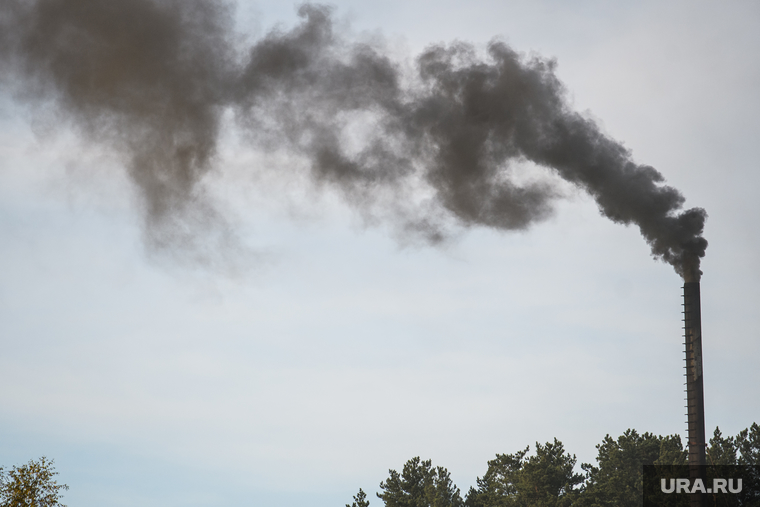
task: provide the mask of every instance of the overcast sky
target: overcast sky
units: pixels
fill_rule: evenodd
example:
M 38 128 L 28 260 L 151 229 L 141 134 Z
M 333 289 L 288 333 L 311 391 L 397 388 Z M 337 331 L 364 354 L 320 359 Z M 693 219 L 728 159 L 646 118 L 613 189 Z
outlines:
M 71 485 L 64 502 L 81 507 L 221 505 L 343 506 L 361 486 L 372 498 L 388 472 L 416 455 L 447 468 L 463 493 L 485 472 L 488 459 L 558 437 L 580 462 L 594 462 L 596 443 L 629 429 L 685 436 L 680 278 L 670 266 L 653 260 L 637 230 L 604 220 L 592 199 L 567 185 L 553 217 L 525 232 L 507 233 L 473 227 L 440 248 L 400 244 L 383 224 L 367 224 L 328 189 L 322 192 L 295 176 L 284 177 L 231 130 L 225 132 L 214 170 L 203 183 L 249 251 L 196 265 L 178 253 L 152 250 L 144 241 L 137 199 L 117 156 L 64 128 L 52 128 L 1 92 L 0 115 L 0 466 L 8 467 L 44 455 L 55 460 L 62 481 Z M 760 212 L 757 149 L 760 144 L 760 7 L 755 1 L 393 1 L 337 1 L 335 15 L 351 38 L 383 41 L 396 56 L 410 60 L 431 43 L 465 40 L 482 47 L 497 36 L 519 51 L 554 58 L 573 105 L 630 149 L 636 162 L 653 165 L 687 197 L 686 205 L 706 208 L 708 251 L 701 268 L 706 428 L 732 435 L 760 420 L 760 268 Z M 238 28 L 253 41 L 278 24 L 286 28 L 297 22 L 295 5 L 275 1 L 239 2 Z

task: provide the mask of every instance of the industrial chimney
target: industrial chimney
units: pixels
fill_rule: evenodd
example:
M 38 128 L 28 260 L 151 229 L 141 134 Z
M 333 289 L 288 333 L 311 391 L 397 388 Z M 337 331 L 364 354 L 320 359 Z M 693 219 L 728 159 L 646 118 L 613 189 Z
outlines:
M 700 282 L 688 276 L 684 282 L 684 330 L 686 390 L 688 435 L 688 451 L 690 475 L 692 482 L 697 478 L 705 479 L 704 473 L 706 462 L 706 449 L 704 407 L 702 352 L 701 325 Z M 690 500 L 691 507 L 702 507 L 704 503 L 704 495 L 700 493 L 692 493 Z

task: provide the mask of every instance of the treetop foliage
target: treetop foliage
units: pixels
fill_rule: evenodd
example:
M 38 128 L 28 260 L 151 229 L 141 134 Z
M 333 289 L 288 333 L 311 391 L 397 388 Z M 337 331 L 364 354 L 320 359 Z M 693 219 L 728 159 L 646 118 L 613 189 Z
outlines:
M 58 484 L 54 477 L 58 474 L 53 465 L 53 460 L 49 460 L 44 456 L 37 460 L 31 460 L 26 464 L 14 467 L 7 473 L 0 467 L 0 507 L 67 507 L 59 502 L 62 490 L 68 490 L 68 486 L 64 484 Z
M 447 470 L 442 467 L 433 467 L 430 460 L 422 461 L 418 456 L 409 460 L 404 466 L 400 474 L 394 470 L 389 470 L 389 478 L 379 484 L 383 492 L 376 495 L 384 502 L 386 507 L 462 507 L 464 503 L 461 497 L 459 488 L 454 485 Z
M 584 463 L 579 466 L 584 473 L 576 473 L 576 457 L 566 452 L 562 443 L 556 439 L 544 444 L 536 443 L 534 453 L 530 454 L 530 446 L 511 454 L 498 454 L 488 462 L 485 474 L 476 480 L 476 487 L 471 487 L 463 500 L 458 487 L 452 481 L 446 469 L 415 457 L 406 462 L 401 472 L 389 470 L 389 478 L 380 483 L 381 493 L 377 494 L 386 507 L 639 507 L 643 501 L 643 480 L 642 465 L 687 465 L 688 453 L 678 435 L 661 436 L 629 429 L 615 439 L 608 434 L 597 447 L 596 465 Z M 760 465 L 760 427 L 756 423 L 732 437 L 724 437 L 717 427 L 707 449 L 707 463 L 715 465 Z M 345 507 L 370 507 L 364 491 L 360 489 L 352 504 Z
M 351 505 L 346 504 L 346 507 L 369 507 L 369 502 L 366 498 L 366 494 L 360 487 L 358 494 L 353 497 L 354 501 Z
M 543 445 L 537 442 L 535 455 L 526 457 L 530 447 L 513 454 L 497 454 L 495 459 L 488 462 L 488 468 L 485 475 L 477 480 L 478 488 L 468 491 L 466 507 L 503 507 L 529 505 L 539 505 L 549 507 L 560 507 L 569 506 L 578 493 L 577 486 L 583 482 L 583 475 L 573 473 L 577 458 L 565 452 L 562 443 L 555 438 L 554 441 Z

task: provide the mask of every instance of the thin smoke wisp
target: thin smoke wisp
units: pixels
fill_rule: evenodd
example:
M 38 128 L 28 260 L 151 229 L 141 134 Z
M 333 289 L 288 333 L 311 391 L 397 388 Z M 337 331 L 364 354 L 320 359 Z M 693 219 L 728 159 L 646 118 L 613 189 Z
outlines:
M 617 223 L 636 225 L 656 258 L 669 263 L 687 280 L 698 280 L 707 242 L 702 236 L 706 213 L 702 208 L 683 209 L 684 198 L 655 168 L 634 162 L 628 150 L 570 107 L 552 60 L 523 56 L 498 39 L 490 43 L 484 55 L 465 42 L 432 45 L 415 58 L 413 75 L 379 45 L 353 41 L 338 32 L 329 7 L 309 3 L 299 7 L 300 22 L 290 30 L 274 29 L 243 50 L 234 31 L 234 5 L 218 0 L 4 0 L 0 14 L 0 78 L 25 105 L 53 108 L 88 141 L 103 144 L 123 157 L 125 168 L 143 202 L 147 238 L 156 245 L 181 243 L 194 228 L 224 226 L 224 221 L 203 194 L 201 180 L 214 167 L 224 112 L 231 112 L 254 150 L 284 150 L 307 161 L 310 175 L 318 183 L 338 190 L 348 204 L 367 214 L 378 210 L 400 230 L 436 244 L 447 236 L 447 223 L 510 230 L 522 230 L 549 216 L 560 191 L 549 182 L 519 181 L 509 167 L 527 160 L 546 168 L 591 195 L 604 216 Z M 356 139 L 357 123 L 365 127 Z

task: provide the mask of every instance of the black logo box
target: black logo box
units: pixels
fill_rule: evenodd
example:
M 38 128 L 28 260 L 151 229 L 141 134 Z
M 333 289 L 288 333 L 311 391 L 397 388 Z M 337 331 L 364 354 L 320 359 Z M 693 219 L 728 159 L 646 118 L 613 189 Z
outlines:
M 760 466 L 751 466 L 727 465 L 692 467 L 685 465 L 672 466 L 660 465 L 643 466 L 643 507 L 689 507 L 693 496 L 701 496 L 704 507 L 760 507 Z

